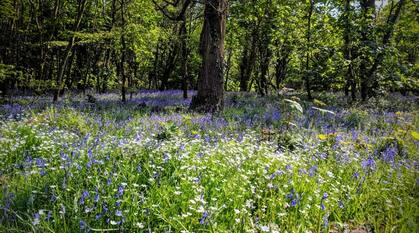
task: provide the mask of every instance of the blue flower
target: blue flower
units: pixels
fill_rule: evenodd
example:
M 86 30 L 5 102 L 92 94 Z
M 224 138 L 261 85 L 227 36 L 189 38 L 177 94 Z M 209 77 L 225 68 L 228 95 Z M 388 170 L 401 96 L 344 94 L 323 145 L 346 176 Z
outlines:
M 329 223 L 328 218 L 328 214 L 326 214 L 326 216 L 325 214 L 323 218 L 324 228 L 327 228 Z
M 311 167 L 310 168 L 308 172 L 310 177 L 314 176 L 317 170 L 317 165 L 315 165 Z
M 120 217 L 124 216 L 123 215 L 121 210 L 116 210 L 115 215 Z
M 82 205 L 85 203 L 85 199 L 89 197 L 90 195 L 88 191 L 86 190 L 85 189 L 82 193 L 82 196 L 80 197 L 79 204 Z
M 208 212 L 205 211 L 200 219 L 200 224 L 203 225 L 204 225 L 206 220 L 208 216 Z
M 339 199 L 338 204 L 339 208 L 343 209 L 344 207 L 344 205 L 342 201 L 340 200 Z
M 98 202 L 100 197 L 98 188 L 96 188 L 96 192 L 95 197 L 93 201 L 96 203 Z
M 34 216 L 34 218 L 32 222 L 33 225 L 38 225 L 40 222 L 40 214 L 39 213 L 35 213 Z
M 82 230 L 86 228 L 87 226 L 86 222 L 85 222 L 82 220 L 79 221 L 80 229 L 81 230 Z
M 385 162 L 390 163 L 394 162 L 395 158 L 395 157 L 397 154 L 397 148 L 393 146 L 388 146 L 381 154 L 382 158 Z
M 328 193 L 326 192 L 325 191 L 322 197 L 322 200 L 324 200 L 328 198 Z
M 353 175 L 354 178 L 357 179 L 359 178 L 359 172 L 354 172 Z
M 50 211 L 49 210 L 46 217 L 46 221 L 50 221 L 50 220 L 52 217 L 52 212 Z
M 123 185 L 120 185 L 119 184 L 118 189 L 116 196 L 118 198 L 122 197 L 124 193 L 124 186 Z
M 293 199 L 291 202 L 291 206 L 293 207 L 297 205 L 297 199 Z
M 364 170 L 371 171 L 375 170 L 376 164 L 373 158 L 370 156 L 367 160 L 363 160 L 361 163 L 361 165 Z
M 322 201 L 320 205 L 321 209 L 321 210 L 325 210 L 325 207 L 323 202 Z

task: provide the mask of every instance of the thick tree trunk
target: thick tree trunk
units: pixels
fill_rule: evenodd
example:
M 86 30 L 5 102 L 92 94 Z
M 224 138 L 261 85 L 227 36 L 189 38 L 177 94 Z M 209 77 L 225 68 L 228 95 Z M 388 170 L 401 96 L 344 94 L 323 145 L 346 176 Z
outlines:
M 227 0 L 206 0 L 205 3 L 204 24 L 201 35 L 200 48 L 200 53 L 202 57 L 202 64 L 198 84 L 198 90 L 197 95 L 193 97 L 191 104 L 191 109 L 207 112 L 215 112 L 223 110 L 224 100 L 223 82 L 224 56 L 224 42 L 227 7 Z

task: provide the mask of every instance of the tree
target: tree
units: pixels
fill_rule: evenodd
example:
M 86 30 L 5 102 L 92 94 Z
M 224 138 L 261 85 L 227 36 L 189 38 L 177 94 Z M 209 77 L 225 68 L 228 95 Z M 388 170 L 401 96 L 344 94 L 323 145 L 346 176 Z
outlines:
M 309 3 L 307 15 L 307 27 L 306 40 L 307 45 L 306 52 L 305 71 L 304 74 L 305 78 L 305 82 L 308 99 L 312 99 L 311 90 L 311 85 L 310 81 L 311 77 L 310 62 L 311 38 L 312 34 L 311 29 L 311 22 L 314 9 L 314 0 L 309 0 Z
M 356 101 L 356 83 L 353 66 L 352 53 L 352 47 L 351 24 L 350 18 L 351 12 L 351 0 L 345 0 L 344 11 L 344 35 L 343 33 L 344 41 L 344 58 L 348 64 L 347 67 L 346 75 L 345 94 L 348 95 L 349 89 L 350 87 L 352 101 Z
M 224 65 L 224 42 L 227 7 L 227 0 L 205 0 L 204 25 L 201 33 L 200 46 L 200 54 L 202 58 L 202 63 L 198 83 L 198 88 L 197 95 L 193 97 L 190 108 L 195 110 L 207 112 L 216 112 L 223 109 L 224 101 L 223 79 Z

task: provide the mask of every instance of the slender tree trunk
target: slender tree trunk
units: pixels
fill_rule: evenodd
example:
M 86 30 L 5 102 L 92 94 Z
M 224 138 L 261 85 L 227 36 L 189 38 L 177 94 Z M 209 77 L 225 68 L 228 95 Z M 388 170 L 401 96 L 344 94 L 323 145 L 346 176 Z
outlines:
M 165 65 L 162 73 L 161 80 L 160 90 L 164 90 L 168 89 L 169 85 L 168 87 L 169 78 L 171 75 L 175 67 L 175 64 L 178 51 L 178 47 L 176 43 L 175 44 L 174 42 L 169 45 L 169 49 L 168 56 L 165 60 Z
M 348 63 L 348 67 L 346 73 L 345 95 L 349 95 L 349 89 L 350 87 L 352 101 L 356 101 L 356 86 L 355 77 L 353 73 L 352 54 L 352 44 L 351 35 L 350 14 L 350 4 L 351 0 L 345 0 L 345 6 L 344 19 L 345 23 L 344 38 L 344 55 L 345 59 Z
M 308 20 L 307 31 L 307 37 L 306 35 L 307 41 L 306 61 L 305 66 L 305 80 L 306 88 L 308 99 L 312 99 L 311 90 L 310 76 L 311 76 L 309 60 L 310 60 L 310 56 L 311 44 L 310 46 L 311 40 L 311 21 L 312 15 L 314 8 L 314 0 L 310 0 L 310 2 L 307 20 Z
M 231 64 L 232 52 L 233 51 L 232 48 L 229 48 L 227 53 L 228 55 L 226 69 L 225 73 L 226 72 L 225 76 L 224 89 L 226 91 L 228 91 L 228 87 L 227 83 L 228 85 L 229 73 L 231 68 Z
M 63 78 L 66 67 L 73 47 L 75 42 L 75 38 L 73 34 L 69 40 L 68 45 L 67 45 L 64 53 L 64 57 L 62 61 L 59 66 L 57 77 L 56 89 L 54 93 L 53 100 L 55 102 L 57 101 L 61 91 Z M 78 0 L 78 11 L 76 20 L 73 26 L 74 31 L 77 32 L 79 28 L 86 6 L 86 0 Z
M 183 96 L 184 100 L 188 98 L 188 71 L 187 67 L 188 63 L 188 56 L 187 39 L 188 41 L 187 35 L 186 22 L 186 18 L 184 14 L 181 23 L 180 33 L 179 34 L 181 42 L 181 55 L 182 53 L 181 62 L 182 83 Z
M 383 37 L 382 42 L 382 47 L 385 49 L 390 41 L 391 38 L 394 30 L 394 26 L 396 23 L 400 15 L 401 11 L 402 8 L 405 2 L 404 0 L 400 0 L 397 4 L 398 5 L 392 5 L 387 21 L 387 23 Z M 375 74 L 379 66 L 380 66 L 384 59 L 384 51 L 379 51 L 375 56 L 371 67 L 368 71 L 366 75 L 368 76 L 366 77 L 372 77 L 372 80 L 371 85 L 368 90 L 368 95 L 371 96 L 375 95 L 375 90 L 378 89 L 379 85 L 379 81 L 378 80 L 375 76 Z
M 264 50 L 265 50 L 262 54 L 261 58 L 260 71 L 260 87 L 259 92 L 261 96 L 268 94 L 268 79 L 267 79 L 270 60 L 271 56 L 271 52 L 269 48 L 268 49 L 268 44 L 266 44 Z
M 361 92 L 361 97 L 363 101 L 367 100 L 369 85 L 371 77 L 367 75 L 367 69 L 369 62 L 369 51 L 370 49 L 369 42 L 372 38 L 372 34 L 371 30 L 374 17 L 375 9 L 375 0 L 361 0 L 361 4 L 363 16 L 363 27 L 361 33 L 361 42 L 364 48 L 364 51 L 368 51 L 362 54 L 362 60 L 360 66 L 360 70 Z
M 200 48 L 200 53 L 202 57 L 202 64 L 198 84 L 198 90 L 197 95 L 193 97 L 191 104 L 191 108 L 199 111 L 212 112 L 220 111 L 223 109 L 224 101 L 223 79 L 224 59 L 224 43 L 226 19 L 227 7 L 227 0 L 206 0 L 205 2 L 204 25 L 201 33 Z
M 289 51 L 286 49 L 281 49 L 279 53 L 278 51 L 277 58 L 275 68 L 275 74 L 276 88 L 279 89 L 281 84 L 283 80 L 285 80 L 287 69 L 288 64 L 290 60 L 289 57 L 290 51 Z
M 246 43 L 243 52 L 242 59 L 240 65 L 240 72 L 239 76 L 240 84 L 240 91 L 244 92 L 248 91 L 249 87 L 248 83 L 251 78 L 252 73 L 256 60 L 257 46 L 255 45 L 258 41 L 257 37 L 257 33 L 259 26 L 258 24 L 246 41 Z
M 122 102 L 126 102 L 126 83 L 125 64 L 126 49 L 125 34 L 124 36 L 125 28 L 125 17 L 124 13 L 125 1 L 123 0 L 121 0 L 121 13 L 122 23 L 121 42 L 122 48 L 121 55 L 120 66 L 120 70 L 122 78 L 121 91 L 121 97 Z

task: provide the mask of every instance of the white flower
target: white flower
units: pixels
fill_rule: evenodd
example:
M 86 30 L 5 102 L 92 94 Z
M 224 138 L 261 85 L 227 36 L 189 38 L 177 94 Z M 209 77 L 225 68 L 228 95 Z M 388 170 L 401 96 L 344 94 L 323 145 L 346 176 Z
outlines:
M 138 228 L 143 229 L 144 228 L 144 224 L 142 223 L 137 222 L 136 225 Z
M 269 232 L 270 230 L 269 226 L 265 226 L 261 225 L 260 228 L 262 232 Z

